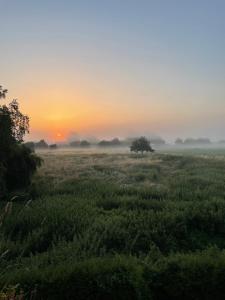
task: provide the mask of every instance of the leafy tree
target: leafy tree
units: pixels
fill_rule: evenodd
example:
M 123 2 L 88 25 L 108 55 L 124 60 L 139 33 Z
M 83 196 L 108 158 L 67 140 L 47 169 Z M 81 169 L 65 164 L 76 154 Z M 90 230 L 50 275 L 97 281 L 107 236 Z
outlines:
M 22 114 L 19 109 L 19 105 L 17 101 L 18 100 L 14 100 L 9 104 L 9 108 L 10 118 L 12 122 L 12 135 L 14 139 L 18 142 L 23 142 L 23 138 L 26 133 L 29 133 L 29 117 L 27 116 Z
M 29 117 L 21 113 L 19 109 L 19 105 L 17 100 L 13 100 L 9 105 L 0 105 L 0 198 L 8 192 L 27 187 L 31 183 L 31 178 L 33 174 L 41 163 L 41 159 L 35 155 L 31 149 L 27 147 L 22 143 L 25 134 L 29 132 Z M 7 91 L 0 86 L 0 98 L 5 98 Z
M 130 149 L 131 152 L 135 152 L 136 153 L 141 152 L 143 154 L 145 152 L 154 152 L 154 148 L 153 150 L 152 148 L 149 141 L 144 137 L 140 137 L 140 138 L 133 141 L 131 146 Z

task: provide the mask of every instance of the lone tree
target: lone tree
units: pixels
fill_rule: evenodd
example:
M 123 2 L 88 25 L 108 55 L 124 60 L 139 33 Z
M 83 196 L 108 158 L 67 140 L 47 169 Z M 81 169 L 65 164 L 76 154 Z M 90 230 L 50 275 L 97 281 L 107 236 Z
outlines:
M 29 117 L 20 113 L 18 101 L 14 100 L 8 105 L 0 105 L 0 199 L 9 192 L 28 187 L 31 181 L 31 177 L 41 163 L 41 159 L 37 156 L 34 153 L 31 149 L 23 144 L 24 135 L 29 132 Z M 5 98 L 7 91 L 0 86 L 0 99 Z
M 143 154 L 145 152 L 153 152 L 156 150 L 152 149 L 152 148 L 149 141 L 144 137 L 140 137 L 140 138 L 133 141 L 131 146 L 130 149 L 131 152 L 135 152 L 136 153 L 141 152 Z

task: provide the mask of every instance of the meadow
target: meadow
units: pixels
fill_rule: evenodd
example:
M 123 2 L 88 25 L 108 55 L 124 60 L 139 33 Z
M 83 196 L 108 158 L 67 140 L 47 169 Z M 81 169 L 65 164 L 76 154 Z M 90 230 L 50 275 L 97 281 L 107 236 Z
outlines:
M 42 151 L 38 153 L 43 159 L 43 163 L 34 179 L 28 196 L 21 195 L 6 202 L 2 202 L 0 241 L 0 283 L 2 291 L 13 288 L 23 295 L 23 299 L 144 299 L 157 300 L 224 299 L 225 289 L 225 149 L 212 149 L 160 150 L 153 154 L 140 155 L 131 154 L 127 151 L 114 151 L 104 150 L 98 151 L 94 150 L 64 150 Z

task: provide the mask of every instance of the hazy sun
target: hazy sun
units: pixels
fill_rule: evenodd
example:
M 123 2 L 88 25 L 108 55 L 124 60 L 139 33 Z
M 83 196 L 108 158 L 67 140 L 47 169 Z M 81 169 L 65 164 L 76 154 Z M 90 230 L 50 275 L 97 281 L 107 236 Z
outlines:
M 64 136 L 61 132 L 57 132 L 56 135 L 56 140 L 61 141 L 63 140 Z

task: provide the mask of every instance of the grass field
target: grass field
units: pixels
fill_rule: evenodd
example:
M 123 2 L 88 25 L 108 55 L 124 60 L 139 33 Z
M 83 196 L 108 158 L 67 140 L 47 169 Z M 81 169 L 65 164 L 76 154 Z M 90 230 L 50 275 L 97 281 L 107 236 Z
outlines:
M 31 187 L 29 199 L 15 198 L 13 202 L 2 203 L 0 247 L 1 259 L 1 268 L 0 281 L 2 289 L 16 286 L 18 291 L 22 288 L 26 299 L 91 299 L 172 299 L 224 299 L 225 285 L 225 149 L 200 149 L 178 150 L 168 149 L 159 151 L 152 155 L 135 155 L 127 152 L 97 151 L 93 150 L 79 151 L 64 150 L 40 152 L 44 162 Z

